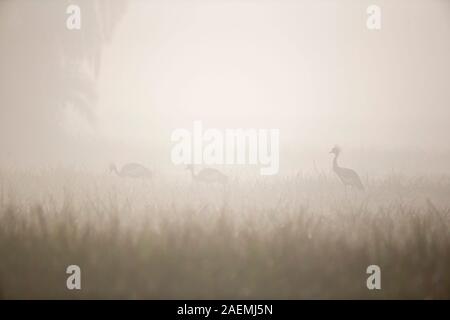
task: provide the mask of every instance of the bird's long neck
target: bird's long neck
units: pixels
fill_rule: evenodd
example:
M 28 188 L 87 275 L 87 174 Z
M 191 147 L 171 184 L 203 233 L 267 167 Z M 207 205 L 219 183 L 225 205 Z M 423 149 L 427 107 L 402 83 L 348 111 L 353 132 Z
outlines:
M 339 168 L 338 162 L 337 162 L 339 155 L 339 153 L 336 153 L 334 158 L 333 161 L 333 169 L 335 169 Z

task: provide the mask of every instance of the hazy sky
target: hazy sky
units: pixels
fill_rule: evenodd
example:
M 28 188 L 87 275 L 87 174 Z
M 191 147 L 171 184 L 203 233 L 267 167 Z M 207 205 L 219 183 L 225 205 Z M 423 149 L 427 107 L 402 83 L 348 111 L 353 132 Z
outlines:
M 283 152 L 302 152 L 309 149 L 319 150 L 326 165 L 330 159 L 326 153 L 336 143 L 347 149 L 396 150 L 415 149 L 449 151 L 450 120 L 450 0 L 430 0 L 363 1 L 357 0 L 252 0 L 186 0 L 180 1 L 130 0 L 126 2 L 98 2 L 89 7 L 82 1 L 82 33 L 69 33 L 65 27 L 65 7 L 58 1 L 48 0 L 39 5 L 27 1 L 1 0 L 0 5 L 0 86 L 3 122 L 2 126 L 16 132 L 14 139 L 2 139 L 8 145 L 7 152 L 29 148 L 34 155 L 47 156 L 33 140 L 23 147 L 18 139 L 35 121 L 52 124 L 57 118 L 78 144 L 61 151 L 64 140 L 54 143 L 55 134 L 48 139 L 56 154 L 81 162 L 88 156 L 101 158 L 101 167 L 110 159 L 129 161 L 143 159 L 120 148 L 134 147 L 141 150 L 149 163 L 153 157 L 151 149 L 166 149 L 161 156 L 168 161 L 171 131 L 177 128 L 191 128 L 194 120 L 201 120 L 206 128 L 245 128 L 280 129 L 281 161 L 288 157 Z M 82 84 L 83 90 L 74 89 L 75 93 L 92 91 L 97 98 L 89 100 L 83 114 L 63 103 L 80 80 L 63 75 L 57 65 L 67 58 L 57 50 L 65 50 L 69 58 L 89 59 L 96 62 L 97 77 Z M 366 8 L 372 4 L 380 5 L 382 26 L 380 31 L 368 31 Z M 43 104 L 51 100 L 59 109 L 46 108 L 47 115 L 35 105 L 36 98 Z M 115 25 L 106 38 L 99 23 Z M 22 108 L 14 120 L 6 120 L 14 110 L 14 103 Z M 61 109 L 65 110 L 62 120 L 52 114 Z M 116 147 L 111 151 L 99 151 L 104 145 Z M 89 50 L 101 41 L 101 49 Z
M 337 143 L 354 146 L 433 147 L 448 147 L 450 108 L 450 87 L 448 79 L 450 72 L 450 6 L 448 1 L 377 1 L 382 10 L 382 30 L 370 32 L 366 27 L 366 7 L 374 1 L 147 1 L 133 0 L 110 45 L 104 50 L 98 87 L 100 99 L 97 109 L 98 120 L 95 132 L 112 139 L 140 141 L 156 140 L 160 143 L 166 143 L 173 127 L 190 127 L 195 119 L 202 120 L 207 127 L 229 128 L 244 127 L 281 128 L 281 140 L 321 146 Z M 86 127 L 71 115 L 72 130 L 86 131 Z

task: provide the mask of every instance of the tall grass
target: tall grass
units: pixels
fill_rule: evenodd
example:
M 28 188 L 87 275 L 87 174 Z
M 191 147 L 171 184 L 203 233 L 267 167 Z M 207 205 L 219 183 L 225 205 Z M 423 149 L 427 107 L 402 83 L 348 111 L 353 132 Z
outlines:
M 160 178 L 152 182 L 128 180 L 67 170 L 50 170 L 34 173 L 9 172 L 1 175 L 0 202 L 0 298 L 62 298 L 67 299 L 90 298 L 193 298 L 271 298 L 275 299 L 332 298 L 404 298 L 435 299 L 450 298 L 450 179 L 446 177 L 423 178 L 391 177 L 366 181 L 367 189 L 365 193 L 346 192 L 334 177 L 325 175 L 318 177 L 298 176 L 292 177 L 233 179 L 227 187 L 192 184 L 187 178 Z M 82 274 L 82 291 L 66 289 L 66 267 L 72 264 L 80 265 Z M 370 291 L 366 286 L 366 267 L 372 264 L 381 266 L 382 289 Z

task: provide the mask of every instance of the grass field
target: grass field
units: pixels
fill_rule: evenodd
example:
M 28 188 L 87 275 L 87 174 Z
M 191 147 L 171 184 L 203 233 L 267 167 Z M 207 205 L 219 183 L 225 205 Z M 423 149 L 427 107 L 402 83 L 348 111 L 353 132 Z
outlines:
M 185 176 L 172 178 L 161 176 L 150 182 L 124 179 L 108 175 L 96 175 L 73 170 L 57 169 L 35 172 L 23 172 L 11 170 L 0 174 L 0 297 L 5 299 L 20 298 L 60 298 L 67 299 L 90 298 L 193 298 L 249 298 L 297 299 L 310 298 L 387 298 L 450 299 L 450 177 L 408 177 L 395 175 L 374 179 L 365 179 L 366 192 L 346 192 L 334 176 L 328 175 L 231 179 L 226 187 L 194 184 Z M 66 267 L 72 264 L 80 265 L 82 277 L 82 289 L 71 291 L 66 288 Z M 381 267 L 381 290 L 368 290 L 366 286 L 366 268 L 373 263 Z

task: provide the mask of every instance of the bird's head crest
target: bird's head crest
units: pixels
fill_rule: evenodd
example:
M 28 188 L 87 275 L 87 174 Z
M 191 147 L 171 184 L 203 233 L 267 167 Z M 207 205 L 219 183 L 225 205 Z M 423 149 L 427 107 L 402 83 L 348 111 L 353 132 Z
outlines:
M 335 145 L 330 152 L 331 153 L 336 155 L 340 153 L 341 152 L 341 148 L 337 145 Z

